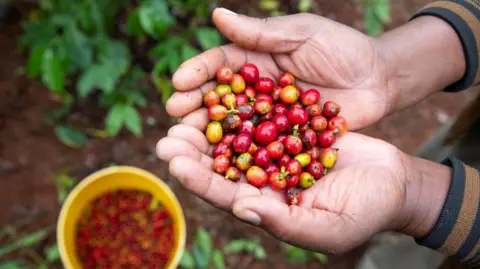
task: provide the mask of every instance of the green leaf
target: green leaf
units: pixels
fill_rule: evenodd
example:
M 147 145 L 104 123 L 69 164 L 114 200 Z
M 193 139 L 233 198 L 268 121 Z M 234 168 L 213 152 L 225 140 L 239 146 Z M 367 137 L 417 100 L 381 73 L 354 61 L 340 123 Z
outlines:
M 76 130 L 72 127 L 64 125 L 58 125 L 60 126 L 56 126 L 55 131 L 57 138 L 64 144 L 73 148 L 79 148 L 83 146 L 87 141 L 88 139 L 85 134 L 82 133 Z
M 105 120 L 106 125 L 106 129 L 110 136 L 114 136 L 118 134 L 122 127 L 124 123 L 125 119 L 125 112 L 127 109 L 127 105 L 123 104 L 115 104 L 115 105 L 111 107 L 109 111 Z
M 254 254 L 256 258 L 256 259 L 260 260 L 264 260 L 265 259 L 267 255 L 265 250 L 262 246 L 258 245 L 254 252 Z
M 207 258 L 209 259 L 212 253 L 213 249 L 213 245 L 212 240 L 209 234 L 204 228 L 201 227 L 197 229 L 197 230 L 195 238 L 195 243 L 199 246 L 200 250 L 204 253 Z
M 59 204 L 62 204 L 65 200 L 72 187 L 76 184 L 76 180 L 68 175 L 64 174 L 61 174 L 55 178 L 55 184 L 57 189 L 57 193 L 58 199 Z
M 71 25 L 73 26 L 68 27 L 64 34 L 66 49 L 66 51 L 71 62 L 76 66 L 78 66 L 84 69 L 88 67 L 92 64 L 93 55 L 92 50 L 89 43 L 88 44 L 88 39 L 83 32 L 81 32 L 75 25 Z
M 192 58 L 200 53 L 197 49 L 188 44 L 184 44 L 182 47 L 181 53 L 182 55 L 182 61 L 186 61 Z
M 184 250 L 184 251 L 181 258 L 180 262 L 180 266 L 185 269 L 195 269 L 195 261 L 191 254 L 186 250 Z
M 260 8 L 265 10 L 269 10 L 270 11 L 278 9 L 279 5 L 279 2 L 276 0 L 261 0 L 259 4 Z
M 222 42 L 221 37 L 217 30 L 213 28 L 207 27 L 198 27 L 196 31 L 196 36 L 199 43 L 203 50 L 207 50 L 221 45 Z
M 145 108 L 147 105 L 147 100 L 143 94 L 141 92 L 133 90 L 129 90 L 125 92 L 125 96 L 126 96 L 128 100 L 136 104 L 141 107 Z
M 288 245 L 287 248 L 287 258 L 289 263 L 294 264 L 304 263 L 308 261 L 308 251 L 298 248 L 294 246 Z
M 224 252 L 228 254 L 233 253 L 238 253 L 242 252 L 246 250 L 246 246 L 250 243 L 250 240 L 242 239 L 236 239 L 238 240 L 233 240 L 228 244 L 224 247 Z
M 120 73 L 117 72 L 116 68 L 113 64 L 109 63 L 105 63 L 100 65 L 95 65 L 83 73 L 77 83 L 77 89 L 79 97 L 83 98 L 89 95 L 94 88 L 97 87 L 103 90 L 107 93 L 111 93 L 114 89 L 120 77 Z
M 128 130 L 130 130 L 134 135 L 138 137 L 142 136 L 142 124 L 141 117 L 138 111 L 132 106 L 126 106 L 124 111 L 125 115 L 124 118 L 124 122 Z
M 59 93 L 64 90 L 64 73 L 61 62 L 60 58 L 55 54 L 51 48 L 44 51 L 42 62 L 42 81 L 48 88 L 54 92 Z
M 209 256 L 206 255 L 195 242 L 192 247 L 192 251 L 193 257 L 195 261 L 197 268 L 205 269 L 208 268 L 209 262 Z
M 215 265 L 216 269 L 225 269 L 225 264 L 224 257 L 223 253 L 219 250 L 215 250 L 212 257 L 214 265 Z
M 374 9 L 371 7 L 367 7 L 365 11 L 364 23 L 366 32 L 371 36 L 375 36 L 381 34 L 383 31 L 383 26 L 376 15 Z
M 4 247 L 0 248 L 0 257 L 1 257 L 17 249 L 24 247 L 30 247 L 38 243 L 45 238 L 48 234 L 48 233 L 47 229 L 43 229 L 32 233 L 11 244 Z
M 109 69 L 117 73 L 122 74 L 126 73 L 129 70 L 131 62 L 131 56 L 129 52 L 129 48 L 127 47 L 126 43 L 110 39 L 100 39 L 99 43 L 100 55 L 99 60 L 103 63 L 101 64 L 109 66 Z
M 167 70 L 167 69 L 169 65 L 169 58 L 167 57 L 163 57 L 161 60 L 157 61 L 152 71 L 152 73 L 154 73 L 158 75 L 160 73 L 162 73 Z
M 42 43 L 38 43 L 31 49 L 27 64 L 27 73 L 30 78 L 34 78 L 36 77 L 40 74 L 42 67 L 43 55 L 45 51 L 45 47 Z
M 48 262 L 54 262 L 60 259 L 59 249 L 57 244 L 53 244 L 55 245 L 49 246 L 49 247 L 45 249 L 45 255 Z
M 325 254 L 312 252 L 312 256 L 324 264 L 328 262 L 328 256 L 326 255 Z
M 180 45 L 185 44 L 185 40 L 182 38 L 178 36 L 174 36 L 165 41 L 163 40 L 159 42 L 158 43 L 158 44 L 149 51 L 148 56 L 153 58 L 157 58 L 164 57 L 170 53 L 173 51 L 171 50 L 176 50 Z
M 18 269 L 25 268 L 25 266 L 26 262 L 22 260 L 11 260 L 1 263 L 0 264 L 0 269 Z
M 127 24 L 127 32 L 130 36 L 134 36 L 137 37 L 142 36 L 144 32 L 142 28 L 142 24 L 140 23 L 140 19 L 138 10 L 134 10 L 129 14 Z
M 181 59 L 179 54 L 175 53 L 172 53 L 167 56 L 168 58 L 169 70 L 171 74 L 174 74 L 180 65 L 181 63 Z
M 380 21 L 384 23 L 389 21 L 391 16 L 391 8 L 389 0 L 374 0 L 373 3 L 373 9 L 375 14 L 378 18 Z
M 298 4 L 298 10 L 301 12 L 307 12 L 311 9 L 312 5 L 312 0 L 300 0 Z
M 142 4 L 139 8 L 139 17 L 140 23 L 145 31 L 154 37 L 157 37 L 164 33 L 168 27 L 168 26 L 172 24 L 174 20 L 169 11 L 167 2 L 164 0 L 150 0 L 142 3 Z

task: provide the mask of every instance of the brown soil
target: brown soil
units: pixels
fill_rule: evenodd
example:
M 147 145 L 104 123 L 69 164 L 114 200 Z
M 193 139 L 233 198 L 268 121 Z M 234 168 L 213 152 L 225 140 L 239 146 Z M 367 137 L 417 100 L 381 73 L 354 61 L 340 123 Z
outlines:
M 0 227 L 32 215 L 39 216 L 36 226 L 55 223 L 59 208 L 54 181 L 55 175 L 65 171 L 76 178 L 81 179 L 90 173 L 113 163 L 131 165 L 146 169 L 158 175 L 171 186 L 179 198 L 184 209 L 188 224 L 188 238 L 190 243 L 196 228 L 202 226 L 208 229 L 214 237 L 216 246 L 221 247 L 233 238 L 250 238 L 259 237 L 267 250 L 268 259 L 261 262 L 238 256 L 228 258 L 229 268 L 353 268 L 363 252 L 364 247 L 345 256 L 332 259 L 328 266 L 322 266 L 313 262 L 307 265 L 291 266 L 286 263 L 286 257 L 281 243 L 261 230 L 238 221 L 232 216 L 213 207 L 189 193 L 174 179 L 168 175 L 168 166 L 157 159 L 154 151 L 156 142 L 165 135 L 170 125 L 168 118 L 160 102 L 160 97 L 152 88 L 149 108 L 141 112 L 146 117 L 151 117 L 157 121 L 155 126 L 144 125 L 145 138 L 136 140 L 132 135 L 125 133 L 114 139 L 101 140 L 92 138 L 83 149 L 74 150 L 62 145 L 56 138 L 52 126 L 45 123 L 43 117 L 44 110 L 55 107 L 55 101 L 39 82 L 32 82 L 21 76 L 17 76 L 17 72 L 24 62 L 24 58 L 16 52 L 20 26 L 16 24 L 11 26 L 5 26 L 0 29 L 0 127 L 0 203 L 2 207 L 0 215 Z M 472 91 L 454 95 L 438 94 L 416 106 L 390 117 L 362 132 L 387 140 L 408 153 L 413 153 L 441 124 L 447 118 L 456 116 L 471 98 Z M 314 0 L 313 12 L 345 23 L 358 29 L 362 29 L 361 10 L 356 1 Z M 413 12 L 427 2 L 427 0 L 407 0 L 403 1 L 392 1 L 394 18 L 389 28 L 404 23 Z M 86 117 L 84 113 L 75 113 L 76 119 L 97 126 L 101 120 L 101 113 L 95 117 Z M 245 1 L 229 1 L 226 7 L 237 11 L 245 9 Z

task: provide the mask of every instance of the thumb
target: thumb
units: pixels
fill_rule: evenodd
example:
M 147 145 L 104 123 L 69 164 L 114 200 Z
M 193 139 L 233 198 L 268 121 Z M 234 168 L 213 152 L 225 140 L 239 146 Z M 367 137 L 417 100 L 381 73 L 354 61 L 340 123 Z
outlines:
M 262 19 L 249 17 L 244 15 L 237 14 L 227 9 L 221 8 L 216 8 L 213 13 L 213 20 L 219 30 L 234 43 L 253 51 L 276 53 L 287 53 L 295 50 L 313 35 L 314 31 L 314 26 L 318 18 L 317 16 L 309 14 L 299 14 L 276 17 L 270 17 Z
M 280 240 L 304 248 L 325 253 L 341 253 L 351 249 L 354 240 L 349 233 L 351 229 L 340 215 L 323 210 L 309 208 L 296 206 L 290 206 L 272 197 L 264 196 L 251 196 L 239 200 L 233 204 L 232 213 L 238 218 L 255 225 L 259 225 Z

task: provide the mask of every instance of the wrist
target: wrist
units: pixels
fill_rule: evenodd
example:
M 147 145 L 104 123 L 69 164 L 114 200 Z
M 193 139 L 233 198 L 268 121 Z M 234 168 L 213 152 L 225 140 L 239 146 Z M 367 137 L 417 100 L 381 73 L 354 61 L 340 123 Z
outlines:
M 452 171 L 450 167 L 441 164 L 410 156 L 406 156 L 405 167 L 410 167 L 410 171 L 406 174 L 405 187 L 406 193 L 403 207 L 399 219 L 401 220 L 397 228 L 400 232 L 417 238 L 421 238 L 429 234 L 438 220 L 446 199 L 450 187 Z
M 389 114 L 401 110 L 422 100 L 431 94 L 441 90 L 461 79 L 465 75 L 466 64 L 462 44 L 455 30 L 446 22 L 439 18 L 431 16 L 421 16 L 398 28 L 381 35 L 375 39 L 378 48 L 386 63 L 388 84 L 391 92 L 390 109 Z

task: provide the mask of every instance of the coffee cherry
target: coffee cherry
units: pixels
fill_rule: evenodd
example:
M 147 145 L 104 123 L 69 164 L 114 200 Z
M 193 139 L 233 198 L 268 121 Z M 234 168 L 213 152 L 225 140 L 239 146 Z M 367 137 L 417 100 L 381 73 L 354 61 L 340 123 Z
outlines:
M 299 96 L 301 96 L 304 92 L 304 91 L 301 87 L 297 85 L 297 86 L 294 87 L 298 90 L 297 91 Z
M 254 108 L 255 112 L 261 115 L 264 115 L 270 112 L 272 108 L 271 102 L 270 104 L 267 100 L 259 100 L 257 99 L 254 104 Z
M 322 110 L 321 106 L 317 104 L 313 104 L 306 107 L 307 112 L 310 117 L 311 118 L 322 115 Z M 237 99 L 237 104 L 238 102 L 238 97 Z
M 269 176 L 269 180 L 270 186 L 273 190 L 280 191 L 285 189 L 287 185 L 286 178 L 286 174 L 283 174 L 279 172 L 274 172 Z
M 271 111 L 266 114 L 261 116 L 260 119 L 261 122 L 271 121 L 273 118 L 273 114 Z
M 296 102 L 290 105 L 292 106 L 290 107 L 291 109 L 295 108 L 299 108 L 303 109 L 303 105 L 299 102 L 298 101 Z
M 319 132 L 324 131 L 327 127 L 327 121 L 325 117 L 321 116 L 317 116 L 313 118 L 312 118 L 310 122 L 310 124 L 313 130 L 317 132 Z
M 292 135 L 290 135 L 285 139 L 284 144 L 286 152 L 291 155 L 295 155 L 301 152 L 303 147 L 303 144 L 301 139 L 297 136 L 298 134 L 298 126 L 296 126 L 295 128 L 294 126 L 294 131 Z
M 294 159 L 290 159 L 285 167 L 286 170 L 289 174 L 290 175 L 300 174 L 303 170 L 301 163 L 298 160 Z
M 304 172 L 300 174 L 300 178 L 299 185 L 301 188 L 306 189 L 310 188 L 315 182 L 315 180 L 311 174 L 307 172 Z
M 206 107 L 210 107 L 215 105 L 219 105 L 220 103 L 220 98 L 217 93 L 213 90 L 208 90 L 204 95 L 203 102 Z
M 310 155 L 312 160 L 319 160 L 320 153 L 320 149 L 316 146 L 315 146 L 310 149 L 306 150 L 305 154 L 306 153 Z
M 248 151 L 252 143 L 252 140 L 250 136 L 245 134 L 240 134 L 234 139 L 233 144 L 233 150 L 237 153 L 244 153 Z
M 254 156 L 256 152 L 258 149 L 258 148 L 256 144 L 252 142 L 252 143 L 248 151 L 249 154 L 253 156 Z
M 333 130 L 326 130 L 322 132 L 318 135 L 318 145 L 322 148 L 327 148 L 333 145 L 336 141 L 336 137 L 339 133 L 340 131 L 337 129 Z
M 323 170 L 323 165 L 319 162 L 315 160 L 313 160 L 308 166 L 307 171 L 317 180 L 323 177 L 324 169 Z
M 248 97 L 249 101 L 250 101 L 256 97 L 256 92 L 252 87 L 248 86 L 245 89 L 244 94 Z
M 227 132 L 235 132 L 240 126 L 242 121 L 238 115 L 228 114 L 226 118 L 222 121 L 222 128 Z
M 241 75 L 244 79 L 247 84 L 253 85 L 258 80 L 259 76 L 259 71 L 256 65 L 255 65 L 251 63 L 247 63 L 241 67 L 240 72 Z
M 288 120 L 287 116 L 286 116 L 282 114 L 277 114 L 279 115 L 274 116 L 272 120 L 272 124 L 273 123 L 276 125 L 277 129 L 278 132 L 282 133 L 287 132 L 291 129 L 289 120 Z
M 305 148 L 309 149 L 315 146 L 317 142 L 317 136 L 315 132 L 311 129 L 307 129 L 303 134 L 302 137 L 302 141 Z
M 229 67 L 228 66 L 224 66 L 218 70 L 216 74 L 217 82 L 220 84 L 229 84 L 232 80 L 233 74 L 234 74 L 233 70 Z
M 257 150 L 254 156 L 254 162 L 256 166 L 262 167 L 266 167 L 270 162 L 270 155 L 268 151 L 264 148 L 262 148 Z
M 300 178 L 301 177 L 297 174 L 293 175 L 288 175 L 286 178 L 287 186 L 290 187 L 295 187 L 299 184 Z
M 255 86 L 255 88 L 258 92 L 266 94 L 270 94 L 273 92 L 275 84 L 273 80 L 269 78 L 260 78 L 256 81 Z
M 228 158 L 230 159 L 231 158 L 233 154 L 232 150 L 230 146 L 222 143 L 220 143 L 215 145 L 212 151 L 212 157 L 215 158 L 219 156 L 220 155 L 224 155 Z
M 234 74 L 230 83 L 231 88 L 233 92 L 233 93 L 238 94 L 243 93 L 246 87 L 245 82 L 242 76 L 238 74 Z
M 207 126 L 206 133 L 206 137 L 208 142 L 212 144 L 216 144 L 220 142 L 222 139 L 223 134 L 223 130 L 221 124 L 218 122 L 210 122 Z
M 302 201 L 302 193 L 298 188 L 294 187 L 290 188 L 287 188 L 286 192 L 286 196 L 287 204 L 290 205 L 297 205 L 301 203 Z
M 256 101 L 266 101 L 271 105 L 273 104 L 273 100 L 271 96 L 267 94 L 261 93 L 256 96 Z
M 229 167 L 226 172 L 225 174 L 225 178 L 234 182 L 238 182 L 241 178 L 242 173 L 241 172 L 238 168 L 234 167 Z
M 243 120 L 237 132 L 237 134 L 245 134 L 251 137 L 252 137 L 255 131 L 255 127 L 251 121 L 247 120 L 244 121 Z
M 305 106 L 313 105 L 318 103 L 320 99 L 320 92 L 315 89 L 309 89 L 302 94 L 300 98 L 301 99 L 301 103 Z
M 309 154 L 305 153 L 301 153 L 296 156 L 295 157 L 296 160 L 300 162 L 301 166 L 304 167 L 308 166 L 311 161 L 311 156 Z
M 266 148 L 266 149 L 269 153 L 271 159 L 275 160 L 279 159 L 283 156 L 284 152 L 284 146 L 281 142 L 277 141 L 272 141 Z
M 236 95 L 237 105 L 240 106 L 246 104 L 250 103 L 249 102 L 248 97 L 244 94 L 238 94 Z
M 227 115 L 228 113 L 227 108 L 221 105 L 213 105 L 208 108 L 208 112 L 210 120 L 215 121 L 220 121 L 224 119 Z
M 295 81 L 295 79 L 292 73 L 288 72 L 284 72 L 286 73 L 281 74 L 279 80 L 279 85 L 283 87 L 290 86 L 288 85 L 293 85 Z
M 285 166 L 286 166 L 291 159 L 290 155 L 289 155 L 286 153 L 285 152 L 279 160 L 278 159 L 278 164 L 280 167 Z
M 264 186 L 268 183 L 268 176 L 266 172 L 261 168 L 257 166 L 251 166 L 253 167 L 249 168 L 246 174 L 247 181 L 252 185 L 258 188 L 260 188 Z
M 249 104 L 244 104 L 238 107 L 238 116 L 243 120 L 249 120 L 253 116 L 255 112 L 253 106 Z
M 235 108 L 237 107 L 237 103 L 235 94 L 231 93 L 226 93 L 222 98 L 222 103 L 225 107 L 230 108 Z
M 328 127 L 328 129 L 333 130 L 337 129 L 341 132 L 337 135 L 342 136 L 347 132 L 348 128 L 347 122 L 343 117 L 339 116 L 335 116 L 335 117 L 330 118 L 327 125 Z
M 223 98 L 224 95 L 228 93 L 232 93 L 230 85 L 220 84 L 215 88 L 215 91 L 220 98 Z
M 283 88 L 284 87 L 276 86 L 275 86 L 273 91 L 271 95 L 273 100 L 276 101 L 278 101 L 280 98 L 280 94 Z
M 223 135 L 223 138 L 221 142 L 222 143 L 227 145 L 230 146 L 232 145 L 234 138 L 235 140 L 236 135 L 231 133 L 227 133 Z
M 285 86 L 280 93 L 280 100 L 285 104 L 293 104 L 297 101 L 299 97 L 299 93 L 295 87 L 293 86 Z
M 324 168 L 330 169 L 333 168 L 337 160 L 338 156 L 338 149 L 332 148 L 327 148 L 323 150 L 320 156 L 320 161 Z
M 275 104 L 273 107 L 272 111 L 274 116 L 275 116 L 279 114 L 283 115 L 287 115 L 288 113 L 288 108 L 283 104 Z
M 236 167 L 240 170 L 244 172 L 248 170 L 253 164 L 253 159 L 252 155 L 247 152 L 245 153 L 241 153 L 243 154 L 239 155 L 235 162 Z
M 288 118 L 289 122 L 293 125 L 297 125 L 302 126 L 308 123 L 308 119 L 309 119 L 307 111 L 302 108 L 295 107 L 295 108 L 290 109 L 290 111 L 288 113 Z
M 275 164 L 269 163 L 271 164 L 268 164 L 265 168 L 266 173 L 270 176 L 272 173 L 276 172 L 280 172 L 280 169 Z
M 283 144 L 287 137 L 287 135 L 285 134 L 279 134 L 277 140 L 278 141 L 282 143 Z
M 230 162 L 228 157 L 224 155 L 218 155 L 214 160 L 213 167 L 215 172 L 220 174 L 224 174 L 227 170 L 229 166 Z
M 263 146 L 267 145 L 275 140 L 277 136 L 277 129 L 275 125 L 271 122 L 263 122 L 256 128 L 255 133 L 255 140 L 259 145 L 263 145 Z
M 329 118 L 337 116 L 340 113 L 341 109 L 339 105 L 332 101 L 327 101 L 324 105 L 323 109 L 323 113 L 322 111 L 324 117 Z

